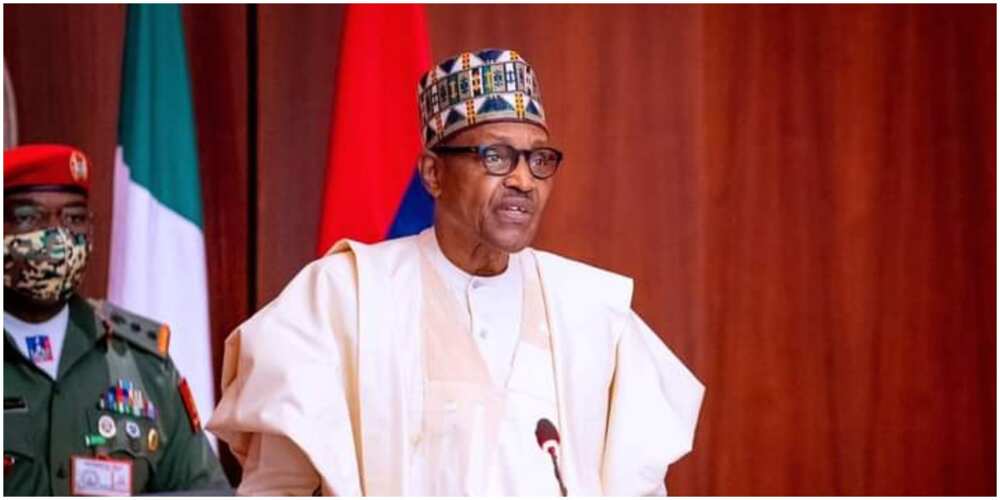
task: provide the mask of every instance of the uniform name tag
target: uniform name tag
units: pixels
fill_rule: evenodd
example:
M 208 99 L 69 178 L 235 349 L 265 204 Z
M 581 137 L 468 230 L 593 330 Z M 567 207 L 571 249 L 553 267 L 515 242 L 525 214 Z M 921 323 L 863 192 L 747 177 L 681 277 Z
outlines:
M 72 456 L 71 461 L 72 478 L 71 489 L 71 495 L 110 496 L 131 496 L 132 468 L 132 463 L 126 460 L 108 459 L 101 459 L 77 456 Z

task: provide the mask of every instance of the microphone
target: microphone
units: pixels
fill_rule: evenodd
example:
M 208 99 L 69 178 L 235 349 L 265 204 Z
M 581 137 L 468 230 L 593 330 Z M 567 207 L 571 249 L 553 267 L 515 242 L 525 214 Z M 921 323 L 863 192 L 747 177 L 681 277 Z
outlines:
M 544 451 L 549 454 L 553 464 L 555 477 L 558 482 L 561 494 L 563 497 L 567 496 L 567 491 L 560 474 L 560 470 L 558 464 L 558 457 L 560 441 L 559 433 L 551 421 L 545 418 L 541 418 L 537 423 L 535 433 L 536 439 L 540 448 Z

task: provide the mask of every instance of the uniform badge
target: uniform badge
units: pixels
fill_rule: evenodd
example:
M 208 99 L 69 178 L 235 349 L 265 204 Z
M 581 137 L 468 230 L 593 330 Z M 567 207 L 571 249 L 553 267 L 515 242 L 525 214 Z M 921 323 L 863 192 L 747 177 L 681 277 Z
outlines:
M 69 164 L 70 174 L 74 181 L 79 182 L 86 180 L 88 173 L 86 158 L 79 152 L 73 152 L 70 157 Z
M 166 355 L 168 351 L 169 347 L 170 337 L 171 333 L 168 325 L 162 324 L 157 333 L 157 346 L 158 352 L 162 355 Z
M 132 496 L 132 461 L 104 458 L 97 459 L 79 456 L 71 456 L 71 495 L 105 496 Z
M 84 437 L 84 442 L 86 447 L 97 447 L 106 445 L 109 439 L 99 435 L 88 435 Z
M 28 357 L 35 363 L 49 362 L 53 360 L 53 356 L 51 344 L 49 337 L 45 335 L 27 337 Z
M 141 389 L 136 388 L 130 380 L 119 380 L 99 396 L 97 407 L 101 410 L 137 418 L 145 418 L 156 420 L 158 412 L 154 403 L 146 398 Z
M 150 452 L 154 452 L 158 449 L 159 443 L 159 437 L 158 433 L 155 428 L 150 428 L 147 437 L 147 447 Z
M 198 414 L 194 399 L 188 384 L 185 378 L 181 378 L 178 387 L 179 392 L 189 417 L 191 428 L 193 433 L 198 433 L 201 429 L 201 425 L 200 418 Z
M 102 415 L 98 421 L 98 430 L 100 435 L 105 438 L 109 439 L 115 436 L 117 430 L 114 419 L 109 415 Z
M 125 433 L 131 438 L 136 439 L 141 436 L 141 431 L 139 426 L 136 422 L 131 420 L 127 420 L 125 424 Z

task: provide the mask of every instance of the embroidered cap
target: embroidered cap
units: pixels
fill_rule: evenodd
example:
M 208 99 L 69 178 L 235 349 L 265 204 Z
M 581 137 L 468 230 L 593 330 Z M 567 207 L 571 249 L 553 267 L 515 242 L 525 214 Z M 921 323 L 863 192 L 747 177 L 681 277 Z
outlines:
M 513 50 L 485 49 L 475 52 L 466 52 L 447 59 L 434 67 L 423 76 L 418 85 L 418 97 L 422 121 L 422 139 L 425 146 L 430 148 L 457 132 L 477 124 L 496 121 L 523 121 L 541 126 L 547 130 L 540 95 L 538 81 L 531 66 Z

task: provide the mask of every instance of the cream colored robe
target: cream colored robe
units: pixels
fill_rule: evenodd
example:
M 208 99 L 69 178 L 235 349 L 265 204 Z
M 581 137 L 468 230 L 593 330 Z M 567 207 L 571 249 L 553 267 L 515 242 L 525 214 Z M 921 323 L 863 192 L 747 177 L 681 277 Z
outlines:
M 274 301 L 268 304 L 227 338 L 222 378 L 223 396 L 207 427 L 228 443 L 246 470 L 240 494 L 310 494 L 319 487 L 323 495 L 418 495 L 409 459 L 420 428 L 422 371 L 419 327 L 421 268 L 416 236 L 371 245 L 341 240 L 326 256 L 306 266 Z M 562 443 L 560 468 L 570 495 L 637 495 L 665 493 L 663 482 L 668 466 L 691 450 L 704 387 L 631 309 L 632 280 L 542 251 L 528 249 L 539 270 L 551 337 Z

